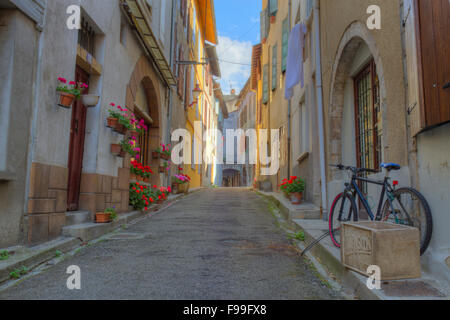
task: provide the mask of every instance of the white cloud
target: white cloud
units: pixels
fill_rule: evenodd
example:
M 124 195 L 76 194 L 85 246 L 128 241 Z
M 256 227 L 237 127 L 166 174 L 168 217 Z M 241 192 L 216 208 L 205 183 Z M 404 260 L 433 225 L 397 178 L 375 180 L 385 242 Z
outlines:
M 219 44 L 217 47 L 217 52 L 219 60 L 221 73 L 222 77 L 220 81 L 224 94 L 228 94 L 230 90 L 230 86 L 238 92 L 243 88 L 250 75 L 251 69 L 251 61 L 252 45 L 250 41 L 243 42 L 245 41 L 232 40 L 231 38 L 223 36 L 219 36 Z

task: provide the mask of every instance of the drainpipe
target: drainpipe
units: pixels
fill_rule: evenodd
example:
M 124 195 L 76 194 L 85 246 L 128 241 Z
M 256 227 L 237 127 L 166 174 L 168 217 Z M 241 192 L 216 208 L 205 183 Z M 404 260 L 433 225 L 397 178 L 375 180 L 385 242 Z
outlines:
M 175 14 L 176 4 L 176 0 L 172 0 L 171 24 L 170 49 L 170 67 L 173 71 L 174 59 L 174 44 L 174 32 L 176 32 L 175 28 L 176 12 Z M 168 112 L 167 126 L 166 135 L 166 141 L 171 141 L 171 133 L 170 135 L 172 121 L 173 111 L 173 106 L 172 89 L 169 85 L 168 88 L 169 93 Z M 170 167 L 169 170 L 168 175 L 166 179 L 166 185 L 168 186 L 170 185 L 171 169 Z
M 291 175 L 291 97 L 288 101 L 288 130 L 287 135 L 288 133 L 287 142 L 287 150 L 288 170 L 288 177 L 292 176 Z M 289 0 L 288 9 L 289 28 L 289 32 L 291 30 L 292 26 L 291 16 L 292 6 L 292 0 Z
M 323 106 L 322 88 L 321 59 L 320 30 L 320 9 L 319 0 L 316 0 L 314 8 L 314 21 L 315 43 L 315 53 L 316 75 L 316 92 L 318 112 L 318 123 L 320 163 L 321 179 L 321 192 L 322 198 L 321 213 L 323 214 L 327 209 L 326 171 L 325 164 L 325 154 L 324 139 Z

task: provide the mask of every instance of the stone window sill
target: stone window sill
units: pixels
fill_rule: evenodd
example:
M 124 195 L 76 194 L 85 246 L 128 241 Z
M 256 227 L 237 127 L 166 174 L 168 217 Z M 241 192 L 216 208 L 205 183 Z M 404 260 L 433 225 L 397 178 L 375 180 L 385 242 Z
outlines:
M 15 173 L 10 171 L 0 171 L 0 181 L 15 181 L 17 178 Z

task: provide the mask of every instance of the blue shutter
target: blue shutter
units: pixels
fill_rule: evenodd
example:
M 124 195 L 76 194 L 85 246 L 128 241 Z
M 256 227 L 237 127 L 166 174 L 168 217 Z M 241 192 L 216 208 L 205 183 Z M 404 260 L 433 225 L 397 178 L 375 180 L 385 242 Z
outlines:
M 289 25 L 288 17 L 283 21 L 282 38 L 282 66 L 281 70 L 282 72 L 286 71 L 287 63 L 288 45 Z
M 272 90 L 275 90 L 277 87 L 277 46 L 276 43 L 273 47 L 272 64 Z
M 268 87 L 268 78 L 269 66 L 270 65 L 266 64 L 263 69 L 263 95 L 262 100 L 264 104 L 267 104 L 269 100 Z
M 271 16 L 275 16 L 278 10 L 278 0 L 270 0 L 269 5 L 270 10 L 269 8 L 270 17 Z

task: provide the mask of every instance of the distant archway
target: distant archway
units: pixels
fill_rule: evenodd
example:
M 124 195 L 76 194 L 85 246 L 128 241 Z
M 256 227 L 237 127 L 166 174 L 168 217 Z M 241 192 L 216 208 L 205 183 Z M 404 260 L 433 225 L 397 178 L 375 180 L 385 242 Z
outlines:
M 223 181 L 222 186 L 225 187 L 240 187 L 241 185 L 241 174 L 239 170 L 229 168 L 223 170 Z

